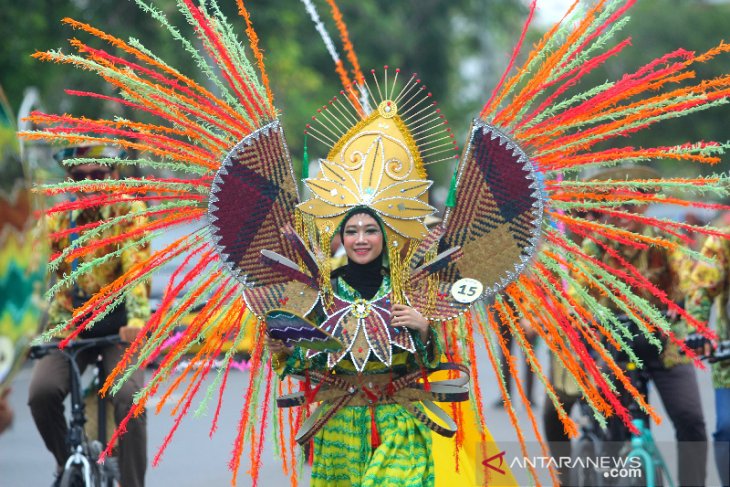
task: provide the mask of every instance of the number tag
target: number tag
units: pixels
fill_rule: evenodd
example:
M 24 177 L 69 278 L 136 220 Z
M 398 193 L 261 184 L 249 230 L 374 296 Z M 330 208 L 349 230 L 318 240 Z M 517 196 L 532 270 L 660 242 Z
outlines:
M 463 278 L 455 282 L 451 287 L 451 294 L 456 301 L 462 303 L 471 303 L 480 298 L 483 292 L 483 286 L 481 282 L 472 278 Z

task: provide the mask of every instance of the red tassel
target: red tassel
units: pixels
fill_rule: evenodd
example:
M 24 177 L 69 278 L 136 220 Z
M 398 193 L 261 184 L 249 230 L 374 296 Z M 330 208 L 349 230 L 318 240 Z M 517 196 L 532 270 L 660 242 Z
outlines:
M 430 383 L 428 379 L 428 374 L 425 368 L 421 366 L 421 370 L 422 380 L 423 378 L 424 389 L 426 392 L 430 392 L 431 388 Z
M 375 417 L 375 407 L 371 405 L 370 409 L 371 415 L 371 443 L 372 451 L 376 449 L 380 446 L 381 440 L 377 428 Z
M 308 463 L 311 467 L 313 465 L 314 455 L 314 440 L 310 438 L 309 443 L 308 459 Z

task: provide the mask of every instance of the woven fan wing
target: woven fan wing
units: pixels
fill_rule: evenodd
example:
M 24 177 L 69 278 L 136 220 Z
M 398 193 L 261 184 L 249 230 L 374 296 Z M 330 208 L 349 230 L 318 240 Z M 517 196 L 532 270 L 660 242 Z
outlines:
M 262 258 L 262 250 L 272 251 L 290 259 L 296 259 L 296 255 L 290 243 L 282 234 L 282 229 L 294 223 L 294 211 L 299 199 L 288 150 L 278 121 L 274 121 L 246 137 L 231 150 L 223 162 L 213 182 L 209 206 L 209 218 L 213 239 L 225 265 L 247 289 L 245 293 L 249 304 L 257 315 L 263 316 L 272 303 L 278 307 L 284 305 L 293 284 L 290 277 L 264 262 Z M 304 296 L 307 309 L 316 301 L 316 291 L 297 284 L 297 297 Z
M 483 286 L 482 298 L 495 294 L 516 278 L 536 251 L 542 225 L 543 198 L 538 188 L 536 171 L 526 154 L 509 138 L 493 127 L 481 121 L 475 121 L 460 164 L 457 179 L 456 205 L 445 214 L 446 229 L 441 240 L 441 248 L 460 247 L 464 256 L 439 273 L 440 283 L 453 284 L 463 278 L 477 279 Z

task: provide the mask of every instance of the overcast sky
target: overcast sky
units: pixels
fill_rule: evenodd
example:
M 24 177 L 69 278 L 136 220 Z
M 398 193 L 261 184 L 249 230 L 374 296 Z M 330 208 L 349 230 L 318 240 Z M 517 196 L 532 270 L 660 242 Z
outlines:
M 543 26 L 552 24 L 561 19 L 574 0 L 539 0 L 537 5 L 536 18 L 535 20 L 537 24 Z M 525 2 L 529 5 L 529 0 Z
M 538 0 L 536 16 L 535 20 L 538 25 L 545 26 L 551 25 L 561 19 L 574 0 Z M 724 3 L 729 3 L 730 0 L 701 0 L 705 3 L 719 4 Z M 527 5 L 531 4 L 531 0 L 522 0 Z

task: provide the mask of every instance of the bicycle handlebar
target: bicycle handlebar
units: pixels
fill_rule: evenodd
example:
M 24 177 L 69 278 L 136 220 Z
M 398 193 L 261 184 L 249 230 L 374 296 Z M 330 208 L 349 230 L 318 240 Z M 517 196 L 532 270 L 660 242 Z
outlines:
M 121 337 L 117 334 L 102 337 L 78 339 L 71 341 L 62 349 L 70 353 L 77 350 L 100 346 L 112 345 L 122 343 Z M 34 359 L 38 359 L 43 357 L 55 349 L 59 349 L 59 342 L 51 342 L 31 346 L 29 350 L 29 358 Z
M 706 360 L 711 363 L 714 363 L 730 359 L 730 340 L 724 340 L 718 343 L 718 347 L 709 355 L 702 356 L 702 360 Z

